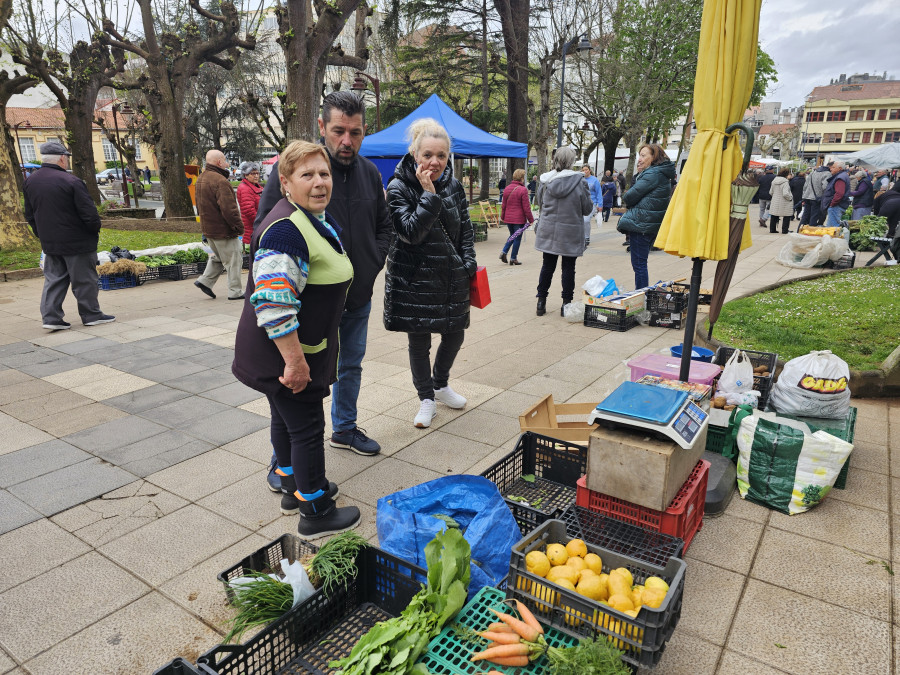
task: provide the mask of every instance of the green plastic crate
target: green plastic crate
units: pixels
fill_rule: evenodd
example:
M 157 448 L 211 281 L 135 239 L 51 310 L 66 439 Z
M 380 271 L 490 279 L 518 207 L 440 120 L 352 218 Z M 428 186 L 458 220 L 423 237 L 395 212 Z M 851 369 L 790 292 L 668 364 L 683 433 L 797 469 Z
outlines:
M 778 414 L 781 416 L 803 422 L 814 432 L 821 430 L 852 444 L 854 439 L 857 411 L 856 407 L 850 407 L 848 417 L 844 419 L 834 419 L 807 417 Z M 849 455 L 833 486 L 838 489 L 845 489 L 850 463 Z
M 503 673 L 537 675 L 549 674 L 549 661 L 544 655 L 526 667 L 504 667 L 481 661 L 473 663 L 469 661 L 472 654 L 483 649 L 488 642 L 478 643 L 464 636 L 471 631 L 482 631 L 498 620 L 490 608 L 509 613 L 509 606 L 504 604 L 505 594 L 493 587 L 484 587 L 459 613 L 454 621 L 445 626 L 441 632 L 429 645 L 428 651 L 417 661 L 426 666 L 432 675 L 469 675 L 496 670 Z M 579 640 L 552 628 L 545 628 L 545 638 L 550 645 L 563 648 L 577 645 Z
M 732 447 L 730 452 L 726 453 L 724 451 L 728 435 L 729 427 L 723 427 L 710 424 L 708 426 L 706 446 L 706 451 L 725 456 L 735 462 L 737 458 L 737 451 L 735 447 Z

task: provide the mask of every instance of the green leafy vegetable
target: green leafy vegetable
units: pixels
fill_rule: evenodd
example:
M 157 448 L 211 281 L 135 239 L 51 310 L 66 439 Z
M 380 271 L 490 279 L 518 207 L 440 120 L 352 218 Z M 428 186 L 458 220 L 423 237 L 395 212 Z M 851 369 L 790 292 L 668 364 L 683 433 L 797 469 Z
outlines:
M 547 654 L 550 660 L 550 671 L 552 675 L 630 675 L 631 671 L 622 660 L 623 653 L 602 637 L 594 640 L 584 639 L 577 646 L 563 649 L 552 647 L 548 647 Z
M 332 538 L 322 546 L 319 550 L 309 561 L 307 570 L 314 586 L 323 588 L 326 594 L 330 593 L 333 587 L 349 577 L 355 576 L 357 572 L 356 561 L 359 550 L 367 546 L 366 540 L 356 533 L 351 531 L 342 533 Z
M 883 237 L 887 232 L 888 228 L 887 219 L 882 216 L 867 215 L 859 220 L 859 230 L 855 232 L 851 232 L 850 239 L 851 248 L 861 251 L 868 251 L 875 250 L 875 243 L 871 241 L 871 237 Z
M 267 574 L 250 571 L 245 575 L 253 580 L 245 584 L 232 586 L 234 594 L 233 604 L 238 608 L 238 612 L 230 622 L 231 628 L 224 640 L 227 644 L 234 638 L 239 639 L 247 630 L 264 625 L 280 617 L 293 606 L 293 589 L 291 584 L 271 577 Z
M 529 483 L 535 483 L 536 479 L 534 475 L 532 474 L 523 475 L 525 474 L 522 475 L 522 480 Z

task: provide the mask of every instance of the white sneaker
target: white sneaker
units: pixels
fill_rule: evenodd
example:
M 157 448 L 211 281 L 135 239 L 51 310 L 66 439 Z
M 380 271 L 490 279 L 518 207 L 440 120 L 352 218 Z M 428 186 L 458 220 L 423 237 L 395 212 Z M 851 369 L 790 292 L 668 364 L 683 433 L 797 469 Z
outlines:
M 436 406 L 434 400 L 429 399 L 421 400 L 420 408 L 414 420 L 414 426 L 418 428 L 428 428 L 436 413 Z
M 435 400 L 440 402 L 449 407 L 455 409 L 463 409 L 468 401 L 462 396 L 453 391 L 449 386 L 435 390 Z

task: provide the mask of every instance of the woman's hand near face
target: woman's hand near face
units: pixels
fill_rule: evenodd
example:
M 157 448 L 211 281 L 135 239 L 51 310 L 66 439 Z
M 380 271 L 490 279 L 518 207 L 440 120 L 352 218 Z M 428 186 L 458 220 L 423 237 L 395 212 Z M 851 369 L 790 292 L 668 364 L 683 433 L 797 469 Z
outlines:
M 430 176 L 432 171 L 420 162 L 416 167 L 416 176 L 420 183 L 424 191 L 436 193 L 436 191 Z

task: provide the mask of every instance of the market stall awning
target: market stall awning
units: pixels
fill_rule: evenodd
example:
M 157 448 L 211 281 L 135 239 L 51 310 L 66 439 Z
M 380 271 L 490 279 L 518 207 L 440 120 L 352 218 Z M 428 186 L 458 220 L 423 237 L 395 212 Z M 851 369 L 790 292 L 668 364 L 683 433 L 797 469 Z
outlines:
M 841 156 L 840 159 L 846 162 L 862 164 L 877 169 L 890 169 L 900 167 L 900 142 L 886 144 L 872 148 Z

